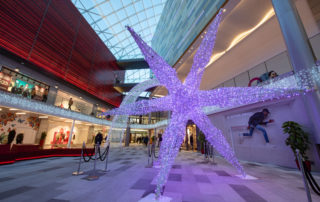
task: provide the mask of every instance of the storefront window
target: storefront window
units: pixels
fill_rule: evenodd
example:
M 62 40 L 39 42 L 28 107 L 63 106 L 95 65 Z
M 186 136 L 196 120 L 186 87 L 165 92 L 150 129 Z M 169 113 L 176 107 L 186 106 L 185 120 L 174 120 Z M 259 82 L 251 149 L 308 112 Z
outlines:
M 0 89 L 14 94 L 33 99 L 45 102 L 47 101 L 48 92 L 49 90 L 49 86 L 41 82 L 35 80 L 25 75 L 21 74 L 18 72 L 2 66 L 0 74 Z

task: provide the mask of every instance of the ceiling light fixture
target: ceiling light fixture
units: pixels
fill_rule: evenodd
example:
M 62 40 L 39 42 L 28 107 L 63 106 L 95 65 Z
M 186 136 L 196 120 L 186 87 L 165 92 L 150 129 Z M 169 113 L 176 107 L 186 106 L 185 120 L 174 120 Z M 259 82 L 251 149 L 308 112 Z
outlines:
M 43 119 L 47 119 L 49 117 L 47 116 L 40 116 L 37 118 Z
M 15 114 L 20 115 L 25 115 L 27 113 L 23 112 L 18 112 Z
M 18 109 L 12 108 L 8 109 L 11 111 L 16 111 L 20 109 Z

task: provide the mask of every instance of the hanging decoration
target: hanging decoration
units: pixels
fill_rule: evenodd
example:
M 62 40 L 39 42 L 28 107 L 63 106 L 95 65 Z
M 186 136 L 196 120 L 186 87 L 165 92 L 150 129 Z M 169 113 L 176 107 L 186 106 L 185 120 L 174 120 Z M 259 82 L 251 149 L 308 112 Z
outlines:
M 205 91 L 199 89 L 202 76 L 206 66 L 210 59 L 214 45 L 217 31 L 221 18 L 222 11 L 220 11 L 213 22 L 210 26 L 201 44 L 194 57 L 194 61 L 190 71 L 184 83 L 180 81 L 175 70 L 137 35 L 132 28 L 127 27 L 143 54 L 152 71 L 161 85 L 166 87 L 168 91 L 168 96 L 150 100 L 144 100 L 132 103 L 124 104 L 119 108 L 104 113 L 104 115 L 142 115 L 158 111 L 171 111 L 172 115 L 170 121 L 164 134 L 160 150 L 161 162 L 161 168 L 157 177 L 157 183 L 156 194 L 158 198 L 168 178 L 168 174 L 181 145 L 185 134 L 185 130 L 188 120 L 192 120 L 200 129 L 205 135 L 210 144 L 229 162 L 235 167 L 242 176 L 246 175 L 221 131 L 213 125 L 204 112 L 206 111 L 229 108 L 275 99 L 290 98 L 312 90 L 313 90 L 313 80 L 309 78 L 310 72 L 302 73 L 297 77 L 292 78 L 285 80 L 278 80 L 270 81 L 268 86 L 248 87 L 228 87 Z M 293 81 L 296 85 L 290 85 Z

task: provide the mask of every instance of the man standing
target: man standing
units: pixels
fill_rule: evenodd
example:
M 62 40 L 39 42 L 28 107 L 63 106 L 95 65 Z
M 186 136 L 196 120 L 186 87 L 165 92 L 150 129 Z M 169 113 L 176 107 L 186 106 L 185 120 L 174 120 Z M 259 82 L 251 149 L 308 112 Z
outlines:
M 263 112 L 257 112 L 250 117 L 249 120 L 248 125 L 249 123 L 250 132 L 248 133 L 243 133 L 243 136 L 252 136 L 253 132 L 255 128 L 259 130 L 263 133 L 266 143 L 268 143 L 270 142 L 268 138 L 268 136 L 266 130 L 260 125 L 265 125 L 268 123 L 274 122 L 272 121 L 274 120 L 270 120 L 266 122 L 264 122 L 264 121 L 270 113 L 268 109 L 267 110 L 266 108 L 261 111 Z
M 70 98 L 68 104 L 68 109 L 71 110 L 71 106 L 73 105 L 73 101 L 72 98 Z
M 95 144 L 97 144 L 101 145 L 103 137 L 103 135 L 99 132 L 98 132 L 95 138 Z

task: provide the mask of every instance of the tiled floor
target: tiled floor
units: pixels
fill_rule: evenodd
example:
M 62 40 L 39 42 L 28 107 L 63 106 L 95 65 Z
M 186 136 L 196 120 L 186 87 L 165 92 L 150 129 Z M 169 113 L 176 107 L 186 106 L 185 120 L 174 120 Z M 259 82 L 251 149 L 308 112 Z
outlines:
M 117 148 L 111 148 L 108 167 L 111 171 L 106 174 L 98 172 L 99 179 L 95 181 L 86 180 L 88 175 L 92 174 L 93 162 L 82 164 L 85 175 L 79 176 L 72 176 L 72 172 L 77 169 L 78 158 L 69 157 L 65 158 L 53 158 L 25 161 L 10 165 L 0 166 L 0 201 L 12 201 L 16 202 L 25 201 L 31 202 L 45 201 L 58 202 L 73 201 L 77 202 L 82 201 L 126 202 L 137 201 L 155 190 L 155 177 L 158 169 L 147 167 L 146 151 L 144 147 L 135 146 L 121 150 Z M 164 191 L 164 195 L 171 197 L 173 201 L 194 202 L 214 202 L 263 202 L 267 201 L 278 202 L 286 201 L 291 202 L 302 202 L 307 201 L 300 175 L 297 171 L 257 164 L 247 163 L 242 163 L 247 173 L 259 179 L 255 180 L 243 180 L 235 176 L 237 171 L 222 159 L 216 158 L 214 163 L 205 161 L 203 156 L 194 152 L 181 151 L 171 171 Z M 97 162 L 97 168 L 102 170 L 105 166 L 105 162 Z M 320 201 L 320 197 L 312 193 L 313 201 Z M 320 183 L 320 177 L 316 175 L 316 180 Z

